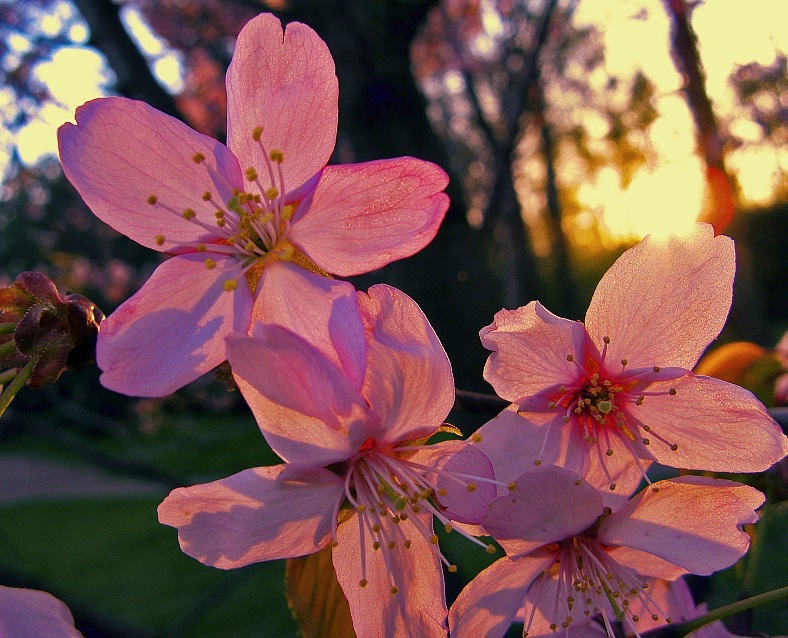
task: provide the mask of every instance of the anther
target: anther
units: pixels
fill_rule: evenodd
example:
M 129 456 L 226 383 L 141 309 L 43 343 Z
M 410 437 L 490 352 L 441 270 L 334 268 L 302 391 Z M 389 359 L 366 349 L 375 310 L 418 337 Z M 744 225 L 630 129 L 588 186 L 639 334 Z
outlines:
M 566 359 L 568 362 L 572 362 L 574 361 L 574 357 L 572 354 L 568 354 L 566 357 Z
M 677 392 L 676 388 L 670 388 L 669 393 L 670 396 L 674 396 L 678 393 Z
M 677 451 L 679 446 L 677 445 L 679 444 L 671 444 L 670 447 L 671 451 Z
M 609 337 L 608 336 L 604 336 L 603 338 L 603 342 L 606 344 L 610 344 L 611 341 Z
M 252 137 L 254 141 L 259 142 L 263 131 L 263 127 L 262 126 L 258 126 L 254 128 L 252 133 Z
M 661 370 L 662 369 L 658 366 L 654 366 L 653 368 L 653 372 L 655 373 L 659 373 Z
M 196 152 L 192 157 L 194 163 L 198 164 L 205 160 L 205 155 L 200 152 Z
M 189 220 L 193 219 L 196 215 L 196 213 L 193 209 L 189 208 L 187 208 L 183 211 L 182 215 L 184 219 Z
M 516 482 L 512 481 L 507 486 L 509 491 L 514 491 L 516 488 Z
M 374 541 L 373 544 L 373 550 L 375 550 L 376 551 L 380 549 L 381 545 L 379 541 Z
M 482 437 L 480 434 L 476 433 L 474 433 L 471 438 L 474 443 L 478 443 L 482 442 Z
M 282 164 L 284 158 L 282 150 L 273 149 L 270 153 L 270 157 L 271 161 Z
M 379 524 L 375 523 L 372 527 L 373 532 L 378 533 L 379 533 L 381 528 Z
M 475 484 L 473 483 L 468 483 L 466 486 L 467 491 L 473 493 L 471 492 L 475 492 L 477 488 Z
M 430 537 L 429 541 L 431 544 L 436 545 L 437 545 L 438 541 L 438 536 L 435 534 L 434 534 Z
M 556 402 L 554 401 L 552 401 L 548 403 L 548 408 L 550 409 L 554 409 L 556 406 Z
M 266 198 L 271 201 L 275 199 L 279 194 L 279 190 L 274 187 L 270 187 L 266 192 Z
M 451 573 L 456 573 L 457 571 L 457 565 L 453 564 L 452 564 L 448 566 L 448 571 Z
M 491 555 L 496 553 L 497 550 L 496 549 L 494 545 L 490 544 L 489 544 L 486 549 L 486 552 Z
M 209 258 L 205 260 L 205 264 L 206 268 L 210 270 L 216 267 L 216 261 L 210 258 Z
M 412 545 L 412 544 L 411 540 L 405 540 L 403 544 L 405 548 L 406 549 L 410 549 Z
M 367 586 L 368 582 L 367 579 L 363 579 L 359 581 L 359 586 L 363 588 Z
M 654 493 L 658 493 L 660 490 L 660 488 L 655 486 L 652 486 L 651 491 Z
M 155 241 L 156 245 L 160 246 L 164 244 L 165 240 L 165 236 L 160 234 L 155 236 Z
M 611 412 L 613 408 L 613 404 L 612 401 L 606 401 L 602 401 L 597 404 L 598 410 L 604 414 L 607 414 Z
M 620 362 L 623 367 L 624 365 L 624 367 L 628 364 L 628 360 L 626 358 L 622 358 Z
M 617 486 L 615 483 L 611 483 L 609 486 L 610 491 L 615 491 L 615 490 Z
M 223 288 L 226 292 L 230 292 L 235 290 L 238 288 L 238 284 L 237 280 L 233 279 L 229 279 L 224 281 Z
M 643 405 L 642 404 L 645 398 L 643 395 L 640 395 L 635 402 L 637 406 Z
M 394 541 L 390 541 L 388 544 L 388 545 L 390 549 L 394 549 L 396 546 L 396 542 Z
M 157 202 L 158 201 L 156 196 L 154 195 L 150 195 L 147 199 L 147 203 L 152 206 L 156 204 Z
M 197 246 L 197 251 L 200 252 L 205 252 L 207 249 L 206 245 L 202 243 L 199 243 Z
M 399 589 L 397 586 L 393 586 L 390 591 L 392 595 L 396 595 L 399 591 Z
M 565 423 L 569 423 L 570 421 L 570 417 L 565 415 L 565 416 L 562 417 L 563 422 Z
M 212 195 L 209 191 L 205 191 L 202 196 L 202 200 L 205 201 L 209 201 L 212 199 Z
M 541 460 L 537 459 L 533 461 L 535 466 L 540 466 L 542 462 Z
M 248 181 L 253 182 L 257 180 L 259 176 L 258 175 L 256 171 L 253 167 L 250 167 L 246 169 L 245 174 Z
M 607 451 L 606 449 L 606 454 L 608 457 L 613 456 L 614 453 L 612 449 L 608 449 Z
M 438 490 L 438 494 L 445 497 L 447 494 L 447 490 L 444 488 L 439 488 Z
M 453 527 L 450 523 L 446 523 L 444 527 L 446 533 L 450 533 L 453 531 Z
M 643 438 L 642 441 L 643 445 L 650 445 L 650 439 L 646 438 Z

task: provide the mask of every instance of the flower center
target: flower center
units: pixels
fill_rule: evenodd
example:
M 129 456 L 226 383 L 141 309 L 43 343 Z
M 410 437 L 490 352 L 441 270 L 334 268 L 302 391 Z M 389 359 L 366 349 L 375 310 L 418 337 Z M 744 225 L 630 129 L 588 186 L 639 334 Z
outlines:
M 650 482 L 639 460 L 640 456 L 648 456 L 640 446 L 650 446 L 653 439 L 676 452 L 678 444 L 667 440 L 638 418 L 636 412 L 648 396 L 666 395 L 674 396 L 678 393 L 674 387 L 663 391 L 645 391 L 648 386 L 659 379 L 660 367 L 629 369 L 627 358 L 620 361 L 620 370 L 614 373 L 604 372 L 609 337 L 603 337 L 604 346 L 601 355 L 597 358 L 589 353 L 583 365 L 577 362 L 572 354 L 567 355 L 567 360 L 575 364 L 579 374 L 572 383 L 559 386 L 551 397 L 547 407 L 551 410 L 564 410 L 563 422 L 578 427 L 586 444 L 595 449 L 612 491 L 616 486 L 607 469 L 605 458 L 613 456 L 612 437 L 617 437 L 631 453 L 644 479 Z M 545 434 L 544 443 L 535 464 L 540 465 L 551 423 Z
M 260 146 L 265 163 L 264 171 L 269 187 L 264 185 L 256 167 L 250 167 L 245 170 L 245 177 L 249 185 L 247 190 L 232 188 L 226 183 L 231 196 L 225 203 L 218 203 L 212 191 L 205 191 L 200 196 L 199 215 L 192 207 L 179 211 L 163 202 L 155 195 L 150 195 L 146 201 L 149 205 L 177 215 L 193 223 L 211 234 L 213 239 L 202 242 L 182 242 L 172 247 L 179 251 L 206 253 L 205 266 L 209 269 L 216 268 L 217 262 L 210 254 L 235 257 L 238 266 L 225 272 L 224 290 L 229 291 L 237 289 L 239 277 L 245 276 L 250 289 L 254 293 L 265 266 L 275 260 L 289 261 L 320 275 L 329 276 L 288 241 L 290 223 L 298 208 L 299 202 L 288 202 L 282 165 L 284 158 L 282 151 L 274 149 L 267 153 L 261 141 L 262 127 L 256 127 L 251 136 Z M 209 176 L 214 182 L 222 177 L 205 164 L 205 154 L 198 152 L 191 157 L 196 165 L 206 167 Z M 156 245 L 162 246 L 168 241 L 164 235 L 156 235 L 155 240 Z M 210 218 L 206 211 L 206 207 L 213 208 Z
M 394 580 L 393 561 L 400 560 L 394 554 L 399 546 L 409 551 L 413 541 L 409 535 L 415 533 L 428 540 L 431 548 L 451 573 L 458 568 L 448 560 L 438 547 L 438 535 L 434 533 L 431 518 L 436 518 L 448 533 L 455 530 L 490 553 L 496 552 L 494 546 L 486 544 L 459 528 L 453 526 L 439 500 L 447 495 L 447 489 L 459 489 L 471 493 L 477 490 L 477 482 L 498 483 L 488 477 L 474 477 L 419 463 L 412 458 L 415 452 L 430 447 L 404 444 L 392 446 L 378 445 L 369 438 L 356 456 L 344 465 L 345 501 L 343 508 L 338 504 L 335 518 L 337 525 L 334 530 L 334 543 L 336 543 L 338 525 L 357 524 L 359 529 L 362 576 L 358 586 L 367 587 L 367 556 L 370 546 L 373 552 L 381 552 L 387 569 L 391 594 L 398 594 L 401 584 Z M 402 525 L 409 520 L 410 525 Z
M 527 636 L 537 609 L 544 613 L 553 631 L 569 628 L 576 618 L 600 614 L 609 637 L 617 635 L 610 624 L 615 621 L 623 623 L 629 633 L 639 636 L 636 626 L 640 619 L 639 610 L 649 614 L 655 622 L 661 617 L 669 624 L 671 620 L 649 593 L 649 585 L 633 571 L 614 560 L 607 552 L 605 546 L 595 537 L 599 522 L 611 512 L 607 510 L 589 530 L 569 539 L 542 548 L 554 554 L 553 562 L 530 587 L 525 603 L 525 623 L 523 636 Z M 543 596 L 543 590 L 548 579 L 557 581 L 555 600 L 540 600 Z

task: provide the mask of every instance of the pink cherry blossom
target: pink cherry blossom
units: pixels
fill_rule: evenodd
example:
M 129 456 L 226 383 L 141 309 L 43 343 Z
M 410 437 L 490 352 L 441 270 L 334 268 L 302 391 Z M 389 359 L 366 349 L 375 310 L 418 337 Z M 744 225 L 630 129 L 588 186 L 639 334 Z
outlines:
M 10 638 L 82 638 L 82 634 L 75 628 L 73 617 L 65 604 L 48 593 L 41 591 L 8 587 L 0 587 L 0 636 Z
M 687 573 L 706 575 L 731 565 L 746 552 L 750 539 L 741 526 L 758 520 L 755 511 L 765 499 L 755 488 L 730 481 L 691 476 L 662 481 L 639 493 L 617 510 L 605 507 L 598 490 L 564 468 L 555 466 L 530 469 L 517 480 L 517 490 L 494 500 L 482 525 L 507 551 L 507 555 L 479 574 L 461 593 L 450 611 L 449 622 L 453 638 L 502 636 L 515 619 L 525 623 L 524 636 L 615 636 L 611 625 L 619 620 L 627 630 L 639 635 L 641 615 L 647 614 L 668 623 L 664 607 L 650 593 L 649 579 L 673 580 Z M 595 626 L 594 619 L 599 619 L 603 626 Z
M 733 242 L 725 236 L 714 237 L 712 226 L 699 223 L 689 237 L 662 241 L 649 237 L 622 255 L 600 281 L 583 323 L 559 318 L 534 301 L 514 311 L 502 310 L 480 334 L 484 346 L 493 351 L 483 373 L 501 397 L 514 403 L 514 408 L 480 429 L 482 451 L 490 457 L 501 480 L 510 480 L 524 468 L 520 459 L 509 452 L 514 446 L 528 451 L 528 463 L 559 463 L 589 477 L 593 484 L 606 483 L 612 489 L 623 483 L 625 493 L 638 483 L 652 461 L 679 468 L 732 472 L 756 472 L 765 470 L 788 453 L 788 441 L 765 408 L 750 392 L 731 384 L 690 372 L 707 345 L 723 328 L 731 303 L 735 263 Z
M 248 23 L 240 34 L 226 80 L 228 97 L 228 141 L 226 147 L 143 103 L 121 98 L 95 99 L 76 110 L 76 125 L 67 122 L 59 131 L 60 155 L 66 175 L 97 216 L 138 243 L 172 256 L 158 267 L 146 284 L 103 323 L 96 352 L 104 386 L 130 395 L 164 396 L 226 360 L 225 337 L 232 331 L 247 332 L 258 309 L 271 301 L 261 291 L 264 279 L 286 276 L 287 269 L 348 276 L 367 272 L 417 252 L 433 239 L 448 207 L 446 172 L 431 163 L 407 157 L 351 165 L 327 166 L 336 140 L 338 87 L 333 61 L 324 42 L 306 25 L 291 22 L 285 32 L 275 16 L 264 13 Z
M 310 311 L 307 294 L 294 294 L 283 304 L 271 305 L 264 319 L 279 322 L 257 324 L 252 336 L 235 335 L 228 338 L 228 355 L 236 380 L 270 446 L 284 459 L 283 464 L 246 470 L 220 481 L 174 490 L 159 507 L 160 522 L 177 528 L 182 550 L 205 564 L 227 569 L 259 561 L 307 555 L 331 544 L 337 578 L 350 604 L 355 630 L 359 637 L 446 636 L 442 563 L 454 570 L 437 545 L 433 518 L 450 532 L 453 520 L 478 525 L 496 491 L 491 465 L 481 452 L 459 441 L 425 445 L 424 441 L 441 427 L 454 401 L 453 379 L 448 358 L 426 318 L 413 300 L 392 287 L 374 286 L 366 293 L 356 293 L 348 283 L 313 277 L 311 284 L 325 287 L 324 307 Z M 293 324 L 305 330 L 298 334 L 282 326 Z

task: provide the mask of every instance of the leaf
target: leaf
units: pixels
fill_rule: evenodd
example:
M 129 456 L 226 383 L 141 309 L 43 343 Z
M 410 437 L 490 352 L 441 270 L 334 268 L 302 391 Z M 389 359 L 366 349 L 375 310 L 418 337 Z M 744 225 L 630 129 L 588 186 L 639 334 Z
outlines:
M 348 602 L 338 582 L 332 560 L 331 546 L 307 556 L 287 560 L 285 579 L 286 593 L 290 609 L 299 625 L 303 638 L 349 638 L 355 636 Z

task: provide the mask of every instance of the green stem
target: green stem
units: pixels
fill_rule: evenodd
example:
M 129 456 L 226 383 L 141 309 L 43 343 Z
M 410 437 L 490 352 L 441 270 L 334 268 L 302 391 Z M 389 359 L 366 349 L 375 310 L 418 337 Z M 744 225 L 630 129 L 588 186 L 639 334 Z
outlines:
M 680 624 L 669 625 L 644 634 L 644 638 L 657 638 L 684 637 L 706 625 L 748 609 L 780 600 L 788 597 L 788 586 L 744 599 L 713 610 L 706 614 Z
M 32 375 L 32 371 L 38 358 L 31 358 L 22 370 L 20 370 L 13 380 L 4 390 L 0 396 L 0 418 L 16 395 Z
M 18 372 L 18 368 L 13 368 L 0 373 L 0 386 L 4 386 L 14 379 Z
M 17 351 L 16 345 L 13 339 L 12 339 L 7 342 L 3 344 L 0 344 L 0 358 L 5 356 L 16 353 Z
M 16 327 L 16 322 L 0 322 L 0 335 L 7 335 L 13 333 Z

